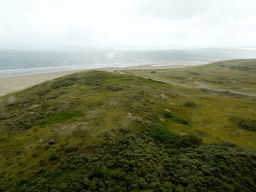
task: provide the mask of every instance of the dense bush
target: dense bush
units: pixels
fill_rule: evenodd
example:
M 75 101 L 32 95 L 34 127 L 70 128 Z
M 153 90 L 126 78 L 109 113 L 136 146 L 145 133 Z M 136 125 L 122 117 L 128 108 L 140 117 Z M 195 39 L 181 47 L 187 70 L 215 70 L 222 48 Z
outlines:
M 146 134 L 155 140 L 156 143 L 162 143 L 166 145 L 170 145 L 175 143 L 175 142 L 181 138 L 181 136 L 167 128 L 162 125 L 158 124 L 157 124 L 153 126 Z
M 160 118 L 158 114 L 154 113 L 152 113 L 148 115 L 147 118 L 148 119 L 156 123 L 159 122 Z
M 176 142 L 174 143 L 175 147 L 180 148 L 194 147 L 198 147 L 198 146 L 203 144 L 202 139 L 197 137 L 193 135 L 187 135 L 182 137 Z
M 59 155 L 58 155 L 56 152 L 52 151 L 49 156 L 49 160 L 52 161 L 57 160 Z
M 196 104 L 194 102 L 190 101 L 186 101 L 183 105 L 187 107 L 192 107 L 190 108 L 196 107 Z
M 249 130 L 252 131 L 256 131 L 256 120 L 243 120 L 239 122 L 239 126 L 243 129 Z
M 176 114 L 169 111 L 165 111 L 164 114 L 165 116 L 175 122 L 177 122 L 181 124 L 188 125 L 188 126 L 190 125 L 190 121 L 184 118 L 177 115 Z
M 15 191 L 21 192 L 34 191 L 135 191 L 192 191 L 226 191 L 231 192 L 248 191 L 255 191 L 256 185 L 256 150 L 252 148 L 243 146 L 238 146 L 231 143 L 225 142 L 221 144 L 215 144 L 202 145 L 201 140 L 194 136 L 189 136 L 179 137 L 163 126 L 157 125 L 147 131 L 151 134 L 141 134 L 122 137 L 117 141 L 110 141 L 93 148 L 98 148 L 107 147 L 109 152 L 92 156 L 85 154 L 78 156 L 73 152 L 68 154 L 67 158 L 63 160 L 58 169 L 53 172 L 47 173 L 40 177 L 20 180 L 17 184 Z M 174 149 L 164 148 L 157 144 L 169 138 L 165 134 L 169 135 L 172 139 L 168 140 L 178 148 Z M 195 148 L 186 148 L 194 145 Z
M 77 151 L 77 147 L 71 146 L 67 148 L 64 150 L 68 153 L 74 152 Z

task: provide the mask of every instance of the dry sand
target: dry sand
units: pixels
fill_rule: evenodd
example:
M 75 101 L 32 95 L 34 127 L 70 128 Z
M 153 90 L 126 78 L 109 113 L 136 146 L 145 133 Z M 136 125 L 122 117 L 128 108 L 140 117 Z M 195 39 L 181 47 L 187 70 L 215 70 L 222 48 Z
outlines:
M 19 76 L 3 78 L 0 78 L 0 96 L 3 96 L 10 93 L 21 90 L 26 88 L 43 82 L 47 80 L 51 80 L 56 78 L 70 74 L 72 74 L 81 71 L 77 70 L 79 71 L 71 71 L 61 72 L 47 73 L 31 75 Z M 159 69 L 176 68 L 193 67 L 197 65 L 179 65 L 161 66 L 153 67 L 150 65 L 143 65 L 141 66 L 130 67 L 124 68 L 113 67 L 111 68 L 107 68 L 95 69 L 98 70 L 110 71 L 111 72 L 117 70 L 123 70 L 136 69 L 140 70 L 153 69 Z

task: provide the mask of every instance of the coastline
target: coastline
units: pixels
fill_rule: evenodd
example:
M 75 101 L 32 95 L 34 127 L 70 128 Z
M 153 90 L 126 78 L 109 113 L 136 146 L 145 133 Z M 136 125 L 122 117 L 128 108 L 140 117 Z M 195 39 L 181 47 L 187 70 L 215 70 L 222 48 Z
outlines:
M 54 79 L 63 76 L 83 71 L 85 70 L 75 70 L 73 71 L 56 72 L 50 73 L 45 73 L 29 75 L 19 76 L 10 77 L 0 78 L 0 88 L 1 92 L 0 93 L 0 97 L 9 94 L 13 92 L 22 90 L 31 86 L 41 83 L 45 81 Z M 132 69 L 139 70 L 144 70 L 161 69 L 180 68 L 191 67 L 195 67 L 200 65 L 176 65 L 160 66 L 144 65 L 140 65 L 142 66 L 124 67 L 126 68 L 112 67 L 106 68 L 90 69 L 93 70 L 101 70 L 111 72 L 118 70 L 134 70 Z

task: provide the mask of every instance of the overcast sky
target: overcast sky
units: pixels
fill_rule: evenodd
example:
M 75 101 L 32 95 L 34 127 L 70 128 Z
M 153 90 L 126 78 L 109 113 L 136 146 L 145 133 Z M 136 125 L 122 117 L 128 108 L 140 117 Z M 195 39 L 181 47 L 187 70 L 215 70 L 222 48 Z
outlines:
M 159 46 L 157 47 L 172 46 L 222 47 L 231 46 L 256 46 L 256 0 L 124 0 L 27 0 L 0 0 L 0 47 L 9 46 L 106 46 L 114 47 L 129 46 L 142 46 L 146 47 Z

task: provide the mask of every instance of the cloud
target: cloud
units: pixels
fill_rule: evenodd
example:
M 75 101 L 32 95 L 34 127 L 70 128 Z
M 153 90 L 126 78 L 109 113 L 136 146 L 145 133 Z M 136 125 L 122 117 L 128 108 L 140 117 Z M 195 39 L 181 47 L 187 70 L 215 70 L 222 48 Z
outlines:
M 171 19 L 185 19 L 193 17 L 205 12 L 206 12 L 210 9 L 210 5 L 211 5 L 209 0 L 205 0 L 201 1 L 197 0 L 148 0 L 143 3 L 140 6 L 137 11 L 140 14 L 156 18 Z
M 92 29 L 87 28 L 82 30 L 82 29 L 79 28 L 74 26 L 70 26 L 64 31 L 64 35 L 63 42 L 67 43 L 65 44 L 76 45 L 80 45 L 78 46 L 87 45 L 91 45 L 92 37 L 94 36 L 91 30 Z
M 0 2 L 0 41 L 1 45 L 8 44 L 16 44 L 51 45 L 106 46 L 196 46 L 239 45 L 256 45 L 255 33 L 256 31 L 256 0 L 144 0 L 132 0 L 128 1 L 112 0 L 107 1 L 103 0 L 86 1 L 82 0 L 73 0 L 72 2 L 68 0 L 11 0 L 4 3 Z

